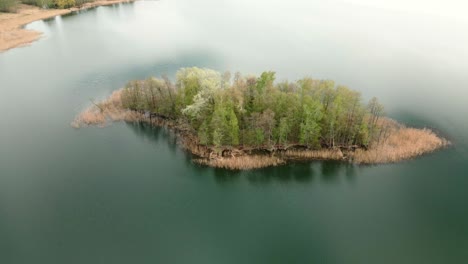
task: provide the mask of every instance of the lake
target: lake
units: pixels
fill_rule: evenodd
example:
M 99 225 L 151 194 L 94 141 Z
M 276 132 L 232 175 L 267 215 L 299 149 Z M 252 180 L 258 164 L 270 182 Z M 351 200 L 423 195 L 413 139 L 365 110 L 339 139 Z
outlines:
M 435 6 L 410 5 L 406 8 L 364 0 L 309 1 L 160 0 L 101 7 L 30 24 L 26 27 L 44 32 L 43 38 L 27 47 L 14 49 L 0 54 L 0 197 L 0 263 L 370 263 L 465 263 L 468 259 L 468 45 L 468 21 L 458 5 L 442 11 Z M 387 115 L 411 126 L 432 128 L 454 142 L 452 147 L 400 164 L 364 166 L 332 162 L 308 162 L 243 172 L 235 172 L 198 166 L 175 143 L 174 136 L 163 129 L 140 124 L 115 123 L 105 128 L 72 129 L 70 122 L 94 100 L 101 100 L 130 80 L 166 74 L 173 79 L 178 68 L 192 66 L 212 68 L 216 70 L 257 74 L 267 70 L 276 71 L 278 80 L 293 80 L 306 76 L 333 80 L 362 92 L 364 98 L 379 97 L 385 106 Z

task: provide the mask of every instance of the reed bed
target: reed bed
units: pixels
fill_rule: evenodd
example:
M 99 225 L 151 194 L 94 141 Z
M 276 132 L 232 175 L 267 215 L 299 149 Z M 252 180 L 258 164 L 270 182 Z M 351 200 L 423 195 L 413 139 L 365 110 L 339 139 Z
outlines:
M 195 160 L 196 163 L 213 167 L 234 170 L 247 170 L 267 167 L 276 166 L 282 165 L 286 163 L 283 159 L 276 157 L 272 156 L 252 155 L 246 156 L 232 157 L 226 158 L 224 157 L 212 159 L 201 159 Z
M 122 90 L 117 90 L 112 93 L 110 97 L 105 100 L 98 103 L 89 107 L 79 114 L 71 124 L 75 128 L 79 128 L 83 126 L 89 126 L 96 125 L 101 127 L 106 126 L 109 122 L 118 121 L 136 122 L 140 121 L 144 119 L 144 115 L 135 111 L 128 110 L 122 107 L 121 98 Z
M 363 164 L 390 163 L 398 162 L 426 154 L 434 151 L 450 144 L 450 142 L 436 135 L 432 130 L 425 128 L 424 129 L 410 128 L 398 124 L 392 126 L 389 131 L 388 136 L 378 143 L 371 146 L 368 150 L 358 149 L 354 152 L 350 153 L 350 158 L 354 163 Z
M 319 150 L 287 150 L 284 154 L 284 156 L 290 159 L 294 159 L 327 160 L 341 160 L 345 157 L 344 156 L 340 149 L 323 149 Z

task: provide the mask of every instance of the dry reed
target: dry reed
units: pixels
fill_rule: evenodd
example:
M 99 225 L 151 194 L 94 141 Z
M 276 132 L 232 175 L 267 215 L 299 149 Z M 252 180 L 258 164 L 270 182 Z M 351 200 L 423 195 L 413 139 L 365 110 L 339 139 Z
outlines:
M 223 157 L 212 159 L 199 159 L 194 161 L 200 164 L 218 168 L 228 169 L 235 170 L 247 170 L 281 165 L 286 163 L 284 160 L 280 158 L 272 156 L 248 155 L 249 156 L 229 157 L 230 158 Z
M 388 132 L 387 136 L 378 143 L 371 146 L 368 150 L 358 149 L 354 152 L 350 153 L 350 158 L 353 162 L 363 164 L 392 163 L 416 157 L 436 150 L 450 144 L 450 142 L 438 136 L 431 130 L 426 128 L 422 129 L 412 128 L 408 128 L 389 119 L 383 119 L 383 124 L 387 126 Z
M 96 104 L 89 107 L 79 114 L 71 124 L 75 128 L 79 128 L 83 126 L 89 126 L 94 125 L 103 126 L 107 125 L 109 121 L 120 121 L 135 122 L 143 120 L 144 118 L 143 114 L 123 108 L 122 106 L 121 99 L 122 90 L 118 90 L 113 92 L 109 98 Z
M 284 156 L 290 159 L 308 159 L 313 160 L 311 159 L 318 160 L 341 160 L 345 157 L 344 156 L 340 149 L 323 149 L 319 150 L 287 150 L 284 154 Z

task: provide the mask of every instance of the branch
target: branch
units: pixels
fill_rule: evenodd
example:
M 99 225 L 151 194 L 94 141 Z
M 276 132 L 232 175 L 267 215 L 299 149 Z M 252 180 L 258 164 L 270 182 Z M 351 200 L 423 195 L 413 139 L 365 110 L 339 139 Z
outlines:
M 96 107 L 100 109 L 101 113 L 104 112 L 104 109 L 98 104 L 94 102 L 92 98 L 89 99 L 91 103 L 95 105 Z

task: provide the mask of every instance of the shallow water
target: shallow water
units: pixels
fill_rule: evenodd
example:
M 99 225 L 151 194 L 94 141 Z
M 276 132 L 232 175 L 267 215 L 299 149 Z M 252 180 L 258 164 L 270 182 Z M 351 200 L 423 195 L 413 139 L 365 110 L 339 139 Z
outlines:
M 459 12 L 447 17 L 435 6 L 419 12 L 417 6 L 407 9 L 372 4 L 368 1 L 263 1 L 161 0 L 102 7 L 72 15 L 32 23 L 26 27 L 45 31 L 45 37 L 27 47 L 0 53 L 0 263 L 393 263 L 464 263 L 468 257 L 468 191 L 468 130 L 467 115 L 468 23 Z M 265 70 L 275 70 L 279 80 L 292 80 L 307 75 L 317 78 L 329 78 L 363 92 L 363 98 L 378 96 L 385 105 L 388 116 L 413 126 L 435 128 L 453 141 L 453 147 L 413 160 L 392 165 L 360 166 L 330 162 L 301 163 L 247 172 L 232 172 L 193 165 L 189 156 L 174 145 L 174 138 L 164 130 L 143 125 L 119 123 L 106 128 L 72 129 L 70 123 L 76 114 L 89 105 L 89 98 L 101 99 L 130 80 L 165 74 L 173 77 L 179 67 L 195 66 L 257 74 Z

